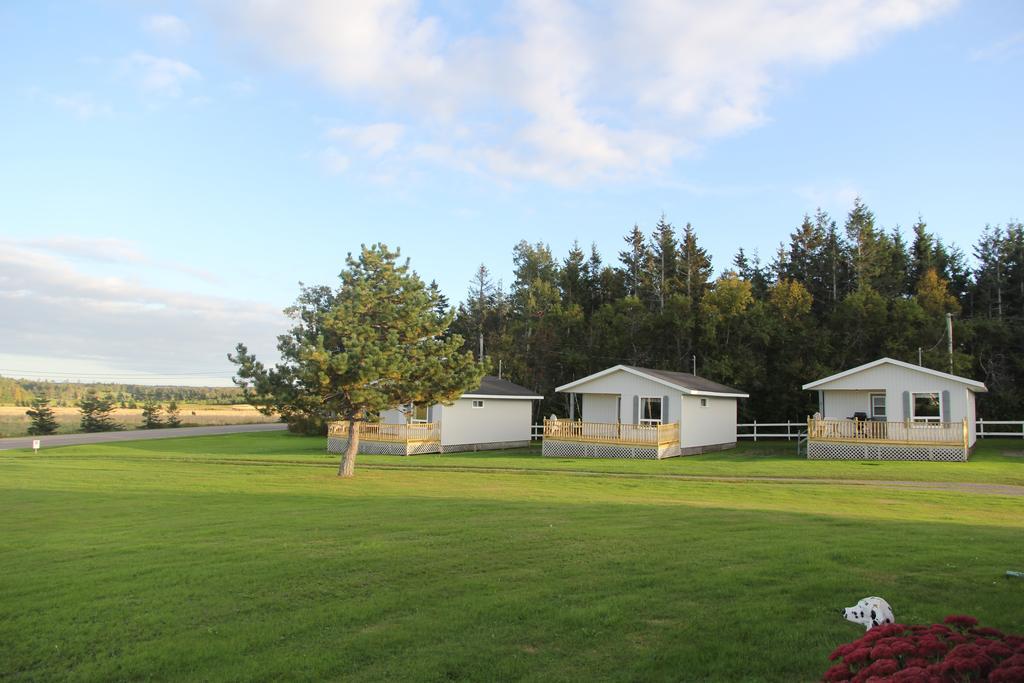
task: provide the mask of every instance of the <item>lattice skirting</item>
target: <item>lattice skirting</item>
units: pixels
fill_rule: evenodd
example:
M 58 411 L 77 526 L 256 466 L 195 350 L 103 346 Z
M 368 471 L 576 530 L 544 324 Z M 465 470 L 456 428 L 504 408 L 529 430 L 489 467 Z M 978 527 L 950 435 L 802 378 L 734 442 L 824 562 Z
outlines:
M 359 454 L 410 455 L 433 453 L 440 453 L 440 442 L 417 442 L 408 444 L 401 442 L 380 441 L 361 439 L 359 443 Z M 347 437 L 328 437 L 328 453 L 342 453 L 347 449 L 348 443 Z
M 487 442 L 486 443 L 454 444 L 443 445 L 441 449 L 441 453 L 448 453 L 474 451 L 495 450 L 503 450 L 529 447 L 531 444 L 531 440 L 521 440 L 517 441 Z
M 602 444 L 544 439 L 542 447 L 542 455 L 548 457 L 610 458 L 643 459 L 659 459 L 677 456 L 681 453 L 678 444 L 673 444 L 658 446 L 645 446 Z
M 830 459 L 843 460 L 916 460 L 939 461 L 965 461 L 969 458 L 967 451 L 961 447 L 943 446 L 865 444 L 810 441 L 807 448 L 807 459 L 824 460 Z

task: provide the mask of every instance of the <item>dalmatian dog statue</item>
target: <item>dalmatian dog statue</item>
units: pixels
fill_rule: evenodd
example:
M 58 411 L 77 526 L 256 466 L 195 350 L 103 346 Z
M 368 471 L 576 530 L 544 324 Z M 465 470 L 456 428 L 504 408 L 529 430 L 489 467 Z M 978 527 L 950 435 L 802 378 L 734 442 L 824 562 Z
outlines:
M 879 597 L 866 597 L 858 602 L 855 606 L 842 609 L 843 617 L 851 622 L 864 625 L 867 631 L 876 626 L 894 623 L 895 619 L 891 607 L 887 601 Z

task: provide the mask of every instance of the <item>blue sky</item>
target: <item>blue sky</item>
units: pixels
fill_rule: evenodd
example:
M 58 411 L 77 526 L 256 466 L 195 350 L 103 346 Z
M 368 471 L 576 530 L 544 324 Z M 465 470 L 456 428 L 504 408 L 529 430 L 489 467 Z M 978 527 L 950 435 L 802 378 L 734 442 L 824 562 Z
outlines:
M 677 227 L 691 221 L 720 269 L 740 246 L 769 257 L 805 214 L 821 206 L 841 219 L 859 193 L 885 227 L 910 226 L 921 213 L 934 231 L 968 249 L 983 225 L 1021 219 L 1024 87 L 1024 5 L 1017 1 L 888 0 L 675 2 L 646 0 L 623 4 L 522 1 L 493 4 L 305 1 L 25 2 L 0 5 L 0 127 L 0 313 L 7 329 L 0 351 L 0 374 L 225 384 L 231 371 L 223 356 L 239 339 L 268 354 L 284 324 L 278 311 L 295 297 L 298 282 L 333 282 L 346 253 L 375 240 L 399 246 L 425 279 L 436 279 L 453 300 L 461 300 L 473 270 L 482 262 L 508 282 L 512 247 L 519 239 L 547 242 L 561 257 L 575 238 L 613 259 L 633 222 L 649 230 L 663 212 Z

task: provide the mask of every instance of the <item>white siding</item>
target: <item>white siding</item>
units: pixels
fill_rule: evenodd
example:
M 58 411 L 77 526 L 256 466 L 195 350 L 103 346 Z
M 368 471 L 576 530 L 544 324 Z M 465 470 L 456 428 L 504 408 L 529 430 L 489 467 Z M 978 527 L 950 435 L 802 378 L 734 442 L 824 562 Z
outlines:
M 852 416 L 854 412 L 867 412 L 870 416 L 869 394 L 879 391 L 886 393 L 887 422 L 901 422 L 912 417 L 904 412 L 903 393 L 949 392 L 950 401 L 949 412 L 943 415 L 944 422 L 960 422 L 966 417 L 969 422 L 969 446 L 975 443 L 974 417 L 974 394 L 961 382 L 885 363 L 817 387 L 825 393 L 825 409 L 822 417 L 840 419 Z
M 582 394 L 582 416 L 578 418 L 588 422 L 609 423 L 619 423 L 618 405 L 619 395 L 603 394 Z M 627 422 L 631 417 L 631 413 L 627 416 Z
M 620 370 L 582 384 L 573 389 L 572 393 L 584 394 L 584 402 L 588 395 L 598 394 L 622 396 L 621 419 L 622 423 L 633 423 L 633 396 L 658 397 L 669 396 L 669 411 L 662 417 L 665 423 L 678 422 L 680 413 L 679 392 L 661 383 Z M 592 420 L 584 418 L 589 421 L 608 422 L 616 422 L 616 419 Z M 582 412 L 587 415 L 586 404 Z
M 434 406 L 435 420 L 441 421 L 441 438 L 442 446 L 471 444 L 481 444 L 514 441 L 529 441 L 531 437 L 532 413 L 533 401 L 520 399 L 484 398 L 484 408 L 472 408 L 472 399 L 459 399 L 449 406 Z
M 612 423 L 619 421 L 616 412 L 617 398 L 621 395 L 621 422 L 633 423 L 633 402 L 635 396 L 668 397 L 668 407 L 663 416 L 664 423 L 680 423 L 680 448 L 688 448 L 736 443 L 737 399 L 731 398 L 691 396 L 658 382 L 620 370 L 577 386 L 572 392 L 582 394 L 582 419 L 586 421 Z M 700 407 L 701 397 L 707 400 L 707 407 Z
M 894 407 L 888 394 L 883 388 L 880 387 L 873 391 L 852 391 L 848 390 L 836 391 L 825 391 L 823 418 L 831 419 L 844 419 L 852 417 L 857 412 L 864 412 L 870 417 L 871 413 L 870 406 L 870 395 L 874 393 L 886 393 L 886 408 L 888 420 L 899 421 L 900 418 L 892 419 Z M 897 400 L 902 401 L 901 395 Z
M 737 400 L 733 398 L 689 396 L 681 396 L 682 409 L 680 435 L 680 447 L 684 449 L 699 446 L 706 446 L 736 442 L 737 408 Z M 708 402 L 706 408 L 700 405 L 702 397 Z
M 387 424 L 403 424 L 408 421 L 405 414 L 401 411 L 397 409 L 391 409 L 380 412 L 380 422 Z

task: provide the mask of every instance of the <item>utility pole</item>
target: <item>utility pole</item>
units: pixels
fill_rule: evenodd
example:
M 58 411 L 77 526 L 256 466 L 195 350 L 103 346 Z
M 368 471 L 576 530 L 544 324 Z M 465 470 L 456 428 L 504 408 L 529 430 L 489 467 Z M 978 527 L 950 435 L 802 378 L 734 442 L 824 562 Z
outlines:
M 502 377 L 502 359 L 499 359 L 498 378 L 501 379 Z
M 946 313 L 947 327 L 948 347 L 949 367 L 949 371 L 951 375 L 953 372 L 953 336 L 952 313 Z
M 482 332 L 479 335 L 479 352 L 478 361 L 482 363 L 484 356 L 484 338 Z
M 918 347 L 918 364 L 919 366 L 923 366 L 922 357 L 922 347 Z
M 693 376 L 697 376 L 697 366 L 696 357 L 695 353 L 692 357 Z

